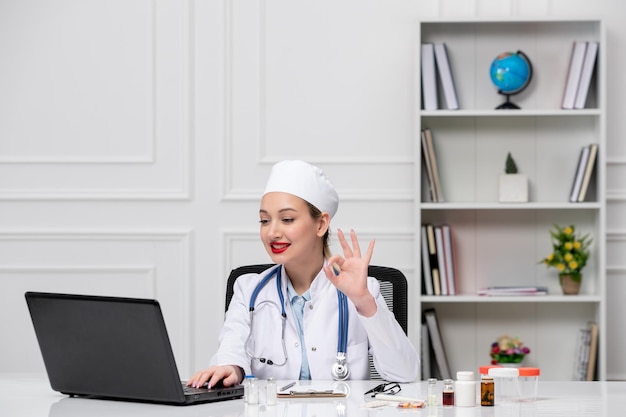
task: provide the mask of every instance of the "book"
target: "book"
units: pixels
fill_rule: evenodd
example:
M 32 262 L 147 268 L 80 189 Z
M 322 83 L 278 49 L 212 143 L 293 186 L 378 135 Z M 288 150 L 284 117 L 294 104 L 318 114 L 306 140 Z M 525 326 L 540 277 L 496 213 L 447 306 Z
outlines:
M 446 267 L 446 271 L 448 280 L 448 291 L 449 295 L 456 295 L 456 277 L 455 264 L 456 266 L 454 247 L 451 227 L 448 225 L 443 225 L 442 228 L 444 247 L 444 251 Z
M 599 42 L 588 42 L 582 67 L 580 80 L 574 104 L 574 109 L 584 109 L 590 85 L 597 58 L 599 46 Z
M 597 157 L 598 145 L 596 144 L 590 144 L 589 147 L 589 156 L 585 167 L 585 171 L 581 185 L 580 192 L 578 198 L 578 202 L 582 202 L 585 201 L 592 174 L 595 166 L 595 162 Z
M 428 241 L 426 226 L 422 224 L 421 229 L 421 249 L 423 276 L 423 280 L 424 293 L 427 295 L 434 295 L 431 266 L 430 265 L 430 259 Z
M 449 295 L 448 286 L 448 281 L 446 263 L 444 251 L 443 234 L 441 226 L 434 226 L 436 247 L 437 254 L 437 258 L 439 269 L 439 274 L 441 291 L 441 295 Z
M 422 380 L 426 380 L 434 375 L 431 367 L 432 349 L 427 325 L 424 318 L 422 318 L 421 331 L 420 345 L 421 357 L 421 362 Z
M 589 349 L 587 357 L 586 380 L 589 381 L 593 381 L 595 378 L 595 374 L 597 359 L 598 335 L 598 326 L 596 322 L 591 321 L 588 323 L 589 335 Z
M 477 291 L 477 294 L 483 296 L 529 296 L 548 295 L 548 288 L 544 286 L 492 286 L 490 287 L 482 288 Z
M 425 310 L 423 314 L 426 321 L 436 364 L 442 379 L 452 379 L 452 375 L 446 353 L 446 351 L 435 310 L 432 308 Z
M 434 45 L 431 43 L 425 43 L 421 45 L 421 74 L 423 110 L 434 110 L 438 109 L 438 100 L 436 74 L 436 66 L 434 50 Z
M 431 202 L 437 202 L 437 198 L 434 181 L 432 166 L 429 149 L 427 142 L 426 133 L 422 129 L 421 134 L 422 153 L 424 164 L 424 168 L 426 172 L 426 176 L 428 184 Z
M 446 43 L 435 43 L 434 45 L 435 59 L 441 85 L 447 109 L 451 110 L 455 110 L 459 109 L 458 99 L 455 84 L 453 79 Z
M 569 202 L 578 202 L 578 198 L 579 196 L 583 178 L 584 177 L 585 169 L 589 155 L 590 146 L 584 146 L 581 150 L 574 179 L 571 190 L 570 195 Z
M 441 291 L 439 271 L 437 252 L 436 245 L 434 227 L 432 224 L 427 224 L 426 227 L 427 233 L 427 237 L 429 253 L 429 261 L 431 270 L 431 274 L 433 286 L 434 295 L 441 295 Z
M 587 46 L 587 42 L 581 41 L 574 41 L 572 49 L 567 78 L 561 106 L 564 109 L 573 109 L 580 81 L 583 63 Z
M 588 343 L 590 340 L 590 332 L 588 328 L 579 329 L 576 341 L 576 350 L 574 363 L 573 380 L 578 381 L 582 381 L 586 380 L 586 370 L 587 368 L 586 363 L 588 352 Z
M 427 128 L 424 130 L 428 152 L 430 160 L 433 173 L 433 180 L 435 188 L 435 193 L 437 198 L 436 202 L 444 202 L 443 194 L 442 193 L 441 184 L 438 167 L 433 137 L 431 129 Z

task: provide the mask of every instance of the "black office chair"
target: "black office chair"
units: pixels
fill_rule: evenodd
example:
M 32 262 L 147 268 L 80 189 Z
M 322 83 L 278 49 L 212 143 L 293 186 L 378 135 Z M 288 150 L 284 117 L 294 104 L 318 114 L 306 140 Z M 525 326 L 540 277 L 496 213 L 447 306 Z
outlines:
M 394 315 L 404 332 L 408 334 L 407 280 L 403 273 L 396 269 L 387 267 L 370 265 L 368 268 L 368 275 L 377 279 L 379 282 L 381 294 L 390 310 Z M 273 264 L 259 264 L 243 266 L 233 269 L 230 274 L 227 283 L 227 287 L 225 301 L 225 309 L 227 310 L 234 291 L 234 283 L 239 276 L 250 273 L 259 273 L 273 266 Z M 374 367 L 371 355 L 369 359 L 370 365 L 370 379 L 382 379 Z

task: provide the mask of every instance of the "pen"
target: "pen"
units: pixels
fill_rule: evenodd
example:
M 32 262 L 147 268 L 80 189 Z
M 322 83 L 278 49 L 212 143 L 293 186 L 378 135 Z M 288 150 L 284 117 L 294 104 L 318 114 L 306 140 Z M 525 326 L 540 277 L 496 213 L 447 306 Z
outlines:
M 282 387 L 281 387 L 279 391 L 284 391 L 292 387 L 296 384 L 296 382 L 292 382 L 288 384 Z
M 424 400 L 394 395 L 384 394 L 378 393 L 380 394 L 376 394 L 375 399 L 380 400 L 388 401 L 403 402 L 424 402 Z

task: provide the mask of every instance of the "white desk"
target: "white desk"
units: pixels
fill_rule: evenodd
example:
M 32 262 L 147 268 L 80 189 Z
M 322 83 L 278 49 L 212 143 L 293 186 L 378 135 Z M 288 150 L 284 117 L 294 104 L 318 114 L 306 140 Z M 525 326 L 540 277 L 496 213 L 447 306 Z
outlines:
M 562 417 L 592 416 L 606 417 L 623 416 L 626 411 L 626 382 L 539 382 L 539 398 L 536 402 L 470 408 L 442 407 L 408 410 L 391 407 L 368 409 L 361 407 L 367 399 L 362 393 L 376 385 L 377 381 L 351 381 L 347 383 L 351 393 L 347 398 L 327 399 L 277 399 L 277 406 L 248 406 L 240 399 L 217 403 L 180 407 L 126 402 L 73 398 L 51 391 L 47 379 L 0 375 L 0 416 L 23 417 L 65 417 L 69 416 L 110 417 L 136 417 L 185 416 L 212 417 L 303 417 L 307 416 L 328 417 L 340 416 L 355 417 L 378 417 L 411 415 L 429 417 L 433 416 L 490 417 L 532 417 L 537 416 Z M 400 395 L 425 399 L 426 383 L 419 382 L 414 384 L 403 384 Z

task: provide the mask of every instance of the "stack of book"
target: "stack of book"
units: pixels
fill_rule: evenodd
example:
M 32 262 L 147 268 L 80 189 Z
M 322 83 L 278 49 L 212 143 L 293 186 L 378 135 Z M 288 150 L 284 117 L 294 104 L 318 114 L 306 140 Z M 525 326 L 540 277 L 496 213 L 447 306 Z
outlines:
M 426 176 L 428 184 L 430 198 L 432 202 L 443 202 L 444 200 L 442 192 L 441 182 L 438 167 L 432 132 L 429 128 L 426 128 L 421 131 L 421 138 L 423 162 L 423 167 L 426 172 Z
M 456 295 L 457 280 L 455 263 L 455 253 L 452 230 L 449 225 L 443 225 L 423 224 L 421 227 L 422 269 L 423 267 L 422 293 L 426 295 Z
M 575 41 L 573 44 L 568 73 L 561 106 L 564 109 L 584 109 L 588 93 L 597 58 L 599 46 L 598 42 Z
M 582 148 L 572 186 L 569 201 L 572 202 L 584 202 L 587 196 L 587 193 L 594 169 L 597 156 L 598 148 L 598 144 L 590 144 Z
M 447 109 L 452 110 L 459 109 L 458 99 L 452 73 L 446 45 L 445 43 L 425 43 L 421 45 L 421 65 L 423 106 L 424 110 L 437 110 L 439 107 L 438 90 L 440 85 L 443 93 Z M 440 83 L 438 85 L 437 78 Z

